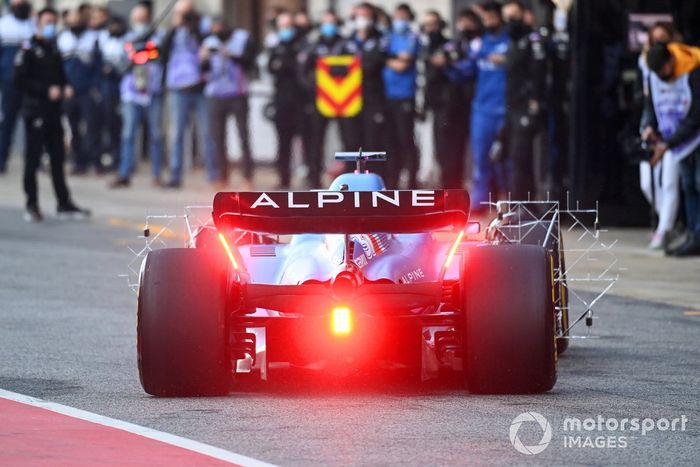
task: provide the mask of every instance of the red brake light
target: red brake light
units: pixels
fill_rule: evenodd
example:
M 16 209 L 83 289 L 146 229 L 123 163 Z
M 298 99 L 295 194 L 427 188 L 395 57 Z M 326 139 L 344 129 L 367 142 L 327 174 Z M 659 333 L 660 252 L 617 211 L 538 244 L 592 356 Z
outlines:
M 343 306 L 337 306 L 332 309 L 331 316 L 331 329 L 334 335 L 349 335 L 352 331 L 352 314 L 350 308 Z

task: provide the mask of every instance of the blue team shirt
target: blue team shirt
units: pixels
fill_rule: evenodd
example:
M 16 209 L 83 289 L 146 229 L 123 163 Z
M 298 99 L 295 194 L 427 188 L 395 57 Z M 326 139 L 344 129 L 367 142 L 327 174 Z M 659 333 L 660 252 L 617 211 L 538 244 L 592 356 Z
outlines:
M 483 115 L 500 116 L 505 115 L 506 107 L 505 102 L 506 96 L 506 71 L 503 64 L 497 65 L 488 60 L 489 55 L 494 54 L 506 55 L 509 45 L 510 39 L 504 28 L 502 30 L 495 34 L 486 33 L 480 40 L 472 40 L 468 47 L 468 51 L 463 59 L 454 64 L 447 70 L 448 76 L 453 82 L 464 82 L 470 79 L 476 79 L 475 95 L 472 105 L 472 110 Z
M 410 68 L 403 72 L 398 72 L 386 66 L 383 71 L 383 75 L 386 92 L 386 96 L 390 99 L 401 99 L 414 98 L 417 90 L 417 70 L 415 62 Z M 400 54 L 410 54 L 415 60 L 419 54 L 420 44 L 419 39 L 417 35 L 411 31 L 399 34 L 394 32 L 388 33 L 388 52 L 389 56 L 396 56 Z
M 491 115 L 505 115 L 506 107 L 505 101 L 506 95 L 506 72 L 504 64 L 497 65 L 487 60 L 490 54 L 500 54 L 505 55 L 508 49 L 510 38 L 503 27 L 497 34 L 485 34 L 482 39 L 481 46 L 475 56 L 477 72 L 475 94 L 472 108 L 476 111 Z

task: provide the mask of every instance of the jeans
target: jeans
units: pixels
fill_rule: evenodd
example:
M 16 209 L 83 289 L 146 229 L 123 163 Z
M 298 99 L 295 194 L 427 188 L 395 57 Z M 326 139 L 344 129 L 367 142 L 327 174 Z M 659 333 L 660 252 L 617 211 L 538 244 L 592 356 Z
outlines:
M 504 117 L 497 115 L 486 115 L 476 111 L 472 113 L 471 128 L 471 145 L 473 157 L 473 187 L 471 195 L 471 201 L 472 209 L 484 209 L 485 206 L 479 203 L 488 201 L 492 188 L 505 190 L 507 178 L 504 174 L 505 170 L 503 162 L 495 163 L 490 160 L 489 152 L 498 134 L 504 123 Z
M 12 81 L 3 81 L 0 85 L 0 93 L 2 102 L 0 122 L 0 172 L 5 170 L 11 144 L 21 104 L 21 94 Z
M 145 106 L 130 102 L 123 103 L 122 108 L 123 125 L 121 139 L 121 153 L 119 167 L 119 177 L 125 179 L 130 177 L 134 170 L 136 155 L 136 137 L 140 125 L 145 119 L 148 124 L 150 154 L 153 178 L 157 181 L 160 177 L 163 148 L 162 118 L 163 110 L 163 96 L 153 96 L 150 105 Z
M 99 104 L 100 118 L 99 124 L 100 130 L 100 148 L 102 152 L 110 155 L 112 159 L 112 163 L 116 165 L 118 163 L 121 134 L 122 118 L 119 111 L 120 97 L 119 80 L 111 76 L 103 76 L 101 84 L 101 100 Z
M 253 178 L 253 161 L 250 146 L 248 118 L 249 110 L 248 96 L 238 96 L 225 98 L 209 98 L 209 123 L 214 141 L 217 161 L 220 176 L 222 181 L 227 182 L 229 173 L 228 167 L 227 122 L 229 116 L 234 116 L 238 132 L 243 162 L 244 178 L 249 181 Z
M 170 92 L 172 108 L 171 133 L 170 147 L 172 154 L 170 167 L 171 171 L 172 182 L 180 183 L 182 179 L 185 137 L 185 132 L 190 121 L 191 115 L 194 114 L 196 119 L 197 141 L 200 153 L 204 155 L 204 161 L 209 181 L 216 181 L 221 179 L 220 172 L 215 156 L 214 144 L 210 132 L 207 100 L 201 92 L 189 90 L 174 90 Z
M 90 93 L 76 95 L 64 103 L 64 109 L 70 125 L 72 135 L 71 140 L 71 146 L 73 153 L 74 163 L 76 171 L 86 171 L 92 166 L 96 167 L 98 170 L 102 169 L 99 159 L 100 144 L 99 133 L 98 108 Z
M 658 222 L 656 233 L 662 235 L 673 229 L 677 216 L 680 202 L 679 187 L 679 165 L 671 156 L 667 155 L 653 168 L 653 176 L 649 162 L 645 161 L 640 163 L 640 186 L 645 197 L 651 204 L 654 200 L 654 208 L 658 215 Z
M 680 162 L 680 166 L 681 184 L 685 201 L 686 219 L 688 230 L 696 234 L 700 234 L 700 147 Z

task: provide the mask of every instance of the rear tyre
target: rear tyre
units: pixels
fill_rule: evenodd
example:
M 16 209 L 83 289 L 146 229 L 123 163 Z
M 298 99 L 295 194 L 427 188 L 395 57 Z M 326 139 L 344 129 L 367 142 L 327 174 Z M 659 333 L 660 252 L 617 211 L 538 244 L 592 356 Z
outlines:
M 561 308 L 561 320 L 558 324 L 555 330 L 557 337 L 557 350 L 558 354 L 562 354 L 567 350 L 569 343 L 569 332 L 568 291 L 565 272 L 566 271 L 563 241 L 563 236 L 555 232 L 548 235 L 549 224 L 544 223 L 540 223 L 531 228 L 529 226 L 526 234 L 522 240 L 522 244 L 543 246 L 551 253 L 553 264 L 555 269 L 561 267 L 563 278 L 555 284 L 555 304 Z
M 462 279 L 464 322 L 464 372 L 466 385 L 472 393 L 539 393 L 549 391 L 556 383 L 556 368 L 555 321 L 550 257 L 544 248 L 530 245 L 485 245 L 469 248 L 466 252 L 462 269 Z
M 232 379 L 231 355 L 228 348 L 227 297 L 227 267 L 216 249 L 163 249 L 148 253 L 141 276 L 138 300 L 137 337 L 138 364 L 141 383 L 147 393 L 158 396 L 188 396 L 221 395 L 227 393 Z

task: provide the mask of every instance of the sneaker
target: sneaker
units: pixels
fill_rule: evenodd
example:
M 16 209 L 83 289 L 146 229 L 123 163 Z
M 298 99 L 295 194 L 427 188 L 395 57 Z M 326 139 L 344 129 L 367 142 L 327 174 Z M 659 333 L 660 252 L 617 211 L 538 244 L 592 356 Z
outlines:
M 114 189 L 122 188 L 126 188 L 130 186 L 130 180 L 127 178 L 118 177 L 109 184 L 109 188 Z
M 180 181 L 172 180 L 167 183 L 168 184 L 163 185 L 164 188 L 176 189 L 180 189 L 181 187 L 181 183 Z
M 672 250 L 671 256 L 677 257 L 700 256 L 700 234 L 694 233 L 690 233 L 686 242 L 682 245 L 673 251 Z
M 92 213 L 88 210 L 80 208 L 71 203 L 58 207 L 57 213 L 59 219 L 64 220 L 83 220 L 89 218 Z
M 664 248 L 664 234 L 658 232 L 653 234 L 652 238 L 648 246 L 648 249 L 655 250 L 660 250 Z
M 687 242 L 688 242 L 690 236 L 690 232 L 685 231 L 675 236 L 669 236 L 666 240 L 665 250 L 665 254 L 669 256 L 673 256 L 673 253 Z
M 24 215 L 24 220 L 29 223 L 38 223 L 42 221 L 43 217 L 38 207 L 28 207 Z

